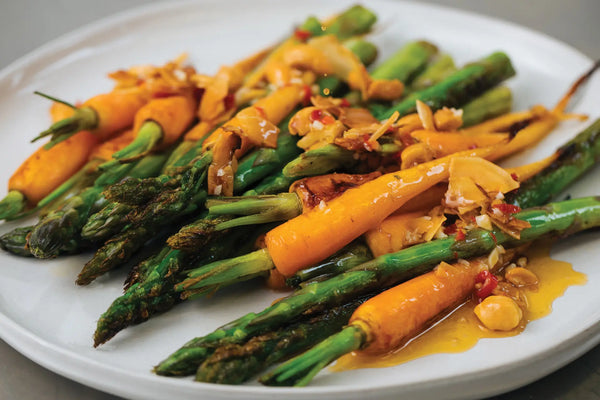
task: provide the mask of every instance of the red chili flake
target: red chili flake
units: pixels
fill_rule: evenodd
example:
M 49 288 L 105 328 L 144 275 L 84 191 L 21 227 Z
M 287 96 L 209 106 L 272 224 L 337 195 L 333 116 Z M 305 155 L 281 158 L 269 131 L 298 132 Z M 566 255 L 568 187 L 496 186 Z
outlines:
M 296 29 L 294 33 L 295 38 L 301 41 L 305 41 L 309 39 L 312 35 L 313 34 L 309 31 L 300 29 Z
M 473 144 L 468 147 L 468 148 L 472 150 L 472 149 L 476 149 L 478 148 L 477 145 Z
M 487 270 L 483 270 L 479 272 L 475 279 L 475 283 L 478 284 L 478 283 L 481 284 L 485 282 L 486 278 L 487 278 L 491 275 L 489 271 Z
M 345 98 L 342 98 L 340 104 L 341 107 L 350 107 L 351 105 L 349 101 Z
M 517 182 L 519 182 L 519 179 L 517 174 L 515 173 L 511 173 L 511 178 Z
M 228 110 L 234 107 L 235 107 L 235 99 L 234 94 L 227 94 L 224 99 L 224 103 L 226 110 Z
M 460 229 L 462 230 L 457 230 L 455 238 L 456 241 L 461 241 L 465 239 L 466 238 L 466 234 L 465 234 L 464 230 Z
M 415 142 L 414 138 L 413 138 L 409 135 L 401 135 L 400 138 L 401 141 L 405 148 L 406 147 L 407 147 L 414 144 Z
M 402 158 L 401 160 L 402 151 L 398 151 L 392 155 L 392 158 L 399 164 L 401 164 Z
M 496 245 L 498 244 L 497 239 L 494 233 L 493 232 L 489 232 L 489 234 L 492 238 Z
M 261 107 L 257 106 L 254 106 L 254 107 L 258 112 L 262 118 L 267 119 L 265 110 Z
M 204 94 L 205 90 L 204 88 L 194 88 L 193 93 L 193 95 L 196 100 L 200 100 Z
M 309 85 L 305 85 L 303 89 L 303 105 L 306 106 L 310 104 L 312 95 L 312 91 L 310 86 Z
M 166 98 L 172 96 L 172 93 L 170 92 L 165 92 L 158 91 L 153 93 L 152 94 L 152 98 L 157 99 Z
M 501 204 L 496 204 L 492 206 L 492 207 L 497 209 L 503 213 L 506 214 L 513 214 L 517 213 L 521 211 L 521 209 L 519 206 L 503 203 L 499 203 Z
M 492 274 L 487 270 L 483 270 L 476 276 L 475 283 L 481 285 L 475 290 L 475 294 L 479 301 L 480 302 L 487 297 L 492 294 L 493 290 L 497 287 L 498 283 L 498 279 Z
M 320 109 L 316 109 L 312 111 L 310 115 L 310 120 L 313 121 L 320 121 L 323 119 L 324 115 L 322 110 Z
M 451 235 L 457 232 L 457 228 L 456 224 L 452 224 L 444 228 L 443 232 L 447 235 Z
M 322 123 L 326 125 L 332 124 L 336 121 L 335 120 L 332 116 L 328 115 L 324 115 L 321 120 Z

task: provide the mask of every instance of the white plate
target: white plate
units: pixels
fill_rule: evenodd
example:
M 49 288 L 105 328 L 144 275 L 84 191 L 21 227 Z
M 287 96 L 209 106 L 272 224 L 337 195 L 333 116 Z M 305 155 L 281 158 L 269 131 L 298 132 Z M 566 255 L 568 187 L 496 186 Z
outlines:
M 54 371 L 82 383 L 124 397 L 144 399 L 176 398 L 181 399 L 315 398 L 361 399 L 366 398 L 465 398 L 491 395 L 528 383 L 564 365 L 595 345 L 600 340 L 600 290 L 600 271 L 594 263 L 600 253 L 597 231 L 562 242 L 554 251 L 555 257 L 568 261 L 589 276 L 588 285 L 569 288 L 565 296 L 557 300 L 552 315 L 530 324 L 522 335 L 505 339 L 482 340 L 474 349 L 460 354 L 430 356 L 395 367 L 320 374 L 308 388 L 294 389 L 265 388 L 257 385 L 231 386 L 196 383 L 186 379 L 170 379 L 151 375 L 150 368 L 193 336 L 199 336 L 244 313 L 262 309 L 278 296 L 254 286 L 253 290 L 225 291 L 209 300 L 191 302 L 139 326 L 129 328 L 100 349 L 92 349 L 92 336 L 97 318 L 119 294 L 125 271 L 111 273 L 88 287 L 78 288 L 72 282 L 88 255 L 43 262 L 0 254 L 0 337 L 29 358 Z M 71 100 L 80 100 L 110 89 L 111 81 L 103 78 L 107 72 L 137 64 L 151 63 L 160 64 L 186 51 L 199 71 L 211 73 L 221 64 L 230 63 L 289 34 L 290 28 L 315 11 L 324 17 L 354 2 L 324 2 L 311 0 L 293 2 L 212 0 L 203 2 L 164 3 L 127 12 L 81 29 L 45 46 L 9 66 L 0 75 L 1 149 L 0 182 L 6 182 L 11 172 L 34 149 L 27 140 L 48 125 L 47 102 L 31 94 L 35 89 Z M 515 94 L 515 109 L 523 109 L 539 102 L 551 107 L 578 75 L 591 65 L 589 58 L 546 36 L 501 21 L 444 8 L 411 3 L 372 1 L 368 3 L 380 17 L 380 27 L 371 39 L 381 47 L 381 60 L 409 40 L 425 38 L 454 56 L 459 65 L 499 49 L 509 52 L 519 75 L 509 83 Z M 511 165 L 538 159 L 578 132 L 586 124 L 568 121 L 538 147 L 510 160 Z M 578 97 L 574 110 L 599 117 L 600 77 L 596 76 Z M 599 173 L 597 169 L 568 191 L 574 196 L 598 194 Z M 4 233 L 15 225 L 3 224 L 0 229 Z

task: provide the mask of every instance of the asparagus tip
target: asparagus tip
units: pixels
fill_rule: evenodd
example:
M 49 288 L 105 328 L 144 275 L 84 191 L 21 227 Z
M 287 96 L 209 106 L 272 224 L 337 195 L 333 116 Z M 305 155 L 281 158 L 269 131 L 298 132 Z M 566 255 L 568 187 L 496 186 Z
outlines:
M 24 209 L 25 205 L 25 197 L 20 191 L 12 190 L 0 201 L 0 219 L 5 219 L 13 217 L 20 213 Z

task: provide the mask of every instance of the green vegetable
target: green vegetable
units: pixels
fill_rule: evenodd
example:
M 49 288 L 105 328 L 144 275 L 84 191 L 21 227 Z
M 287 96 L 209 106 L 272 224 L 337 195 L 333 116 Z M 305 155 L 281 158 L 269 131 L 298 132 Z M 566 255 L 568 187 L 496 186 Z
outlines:
M 377 113 L 376 118 L 380 120 L 387 119 L 395 112 L 399 112 L 401 116 L 416 112 L 416 100 L 420 100 L 425 103 L 434 111 L 445 106 L 458 108 L 501 82 L 513 76 L 515 72 L 507 55 L 501 52 L 496 52 L 481 60 L 467 65 L 433 86 L 411 94 L 397 104 L 382 113 Z

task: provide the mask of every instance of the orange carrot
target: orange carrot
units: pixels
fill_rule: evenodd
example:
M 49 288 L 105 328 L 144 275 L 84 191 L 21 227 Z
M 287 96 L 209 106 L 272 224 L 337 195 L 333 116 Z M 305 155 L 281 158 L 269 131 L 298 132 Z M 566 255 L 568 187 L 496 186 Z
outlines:
M 98 141 L 96 137 L 87 131 L 82 131 L 47 150 L 42 146 L 26 159 L 14 173 L 9 180 L 8 187 L 9 191 L 20 191 L 24 196 L 31 207 L 51 192 L 75 173 L 85 164 L 91 151 Z M 54 103 L 49 111 L 54 122 L 69 116 L 74 112 L 71 108 L 59 103 Z
M 163 132 L 161 145 L 165 147 L 175 142 L 186 130 L 192 122 L 195 116 L 196 102 L 190 96 L 173 96 L 169 97 L 153 99 L 146 104 L 135 113 L 134 126 L 134 132 L 138 132 L 142 125 L 148 121 L 153 121 L 159 124 Z
M 393 350 L 401 345 L 409 338 L 424 328 L 428 322 L 447 309 L 456 305 L 463 300 L 473 291 L 478 273 L 484 268 L 482 264 L 476 261 L 465 263 L 458 263 L 451 265 L 443 262 L 430 272 L 412 279 L 384 292 L 362 304 L 354 313 L 351 318 L 349 324 L 360 327 L 367 335 L 366 344 L 360 351 L 372 354 L 382 354 Z
M 412 137 L 422 143 L 425 143 L 432 150 L 436 157 L 440 157 L 446 155 L 470 149 L 489 146 L 503 142 L 508 142 L 509 138 L 509 134 L 497 133 L 480 133 L 472 135 L 466 135 L 459 132 L 439 132 L 424 130 L 418 130 L 411 133 Z
M 118 151 L 124 148 L 128 145 L 135 139 L 134 131 L 131 129 L 128 130 L 124 131 L 108 140 L 104 142 L 100 143 L 94 147 L 89 156 L 89 161 L 94 160 L 107 161 L 111 159 L 113 154 Z
M 523 182 L 531 178 L 539 173 L 546 168 L 550 166 L 553 162 L 557 160 L 560 155 L 557 151 L 555 153 L 541 160 L 528 164 L 521 166 L 510 168 L 506 168 L 507 172 L 512 175 L 515 174 L 519 182 Z
M 386 174 L 357 188 L 348 190 L 343 194 L 330 202 L 292 219 L 268 232 L 265 239 L 268 251 L 277 269 L 285 276 L 290 276 L 299 270 L 320 261 L 333 254 L 365 232 L 374 227 L 412 198 L 438 183 L 447 179 L 451 157 L 447 156 L 406 170 Z M 456 155 L 465 156 L 473 155 L 488 156 L 493 148 L 482 148 Z
M 111 92 L 94 96 L 83 103 L 80 108 L 89 107 L 95 112 L 97 120 L 97 126 L 90 131 L 102 141 L 106 140 L 120 131 L 129 127 L 133 124 L 135 115 L 142 106 L 146 103 L 147 99 L 146 95 L 142 92 L 137 90 L 116 90 Z

